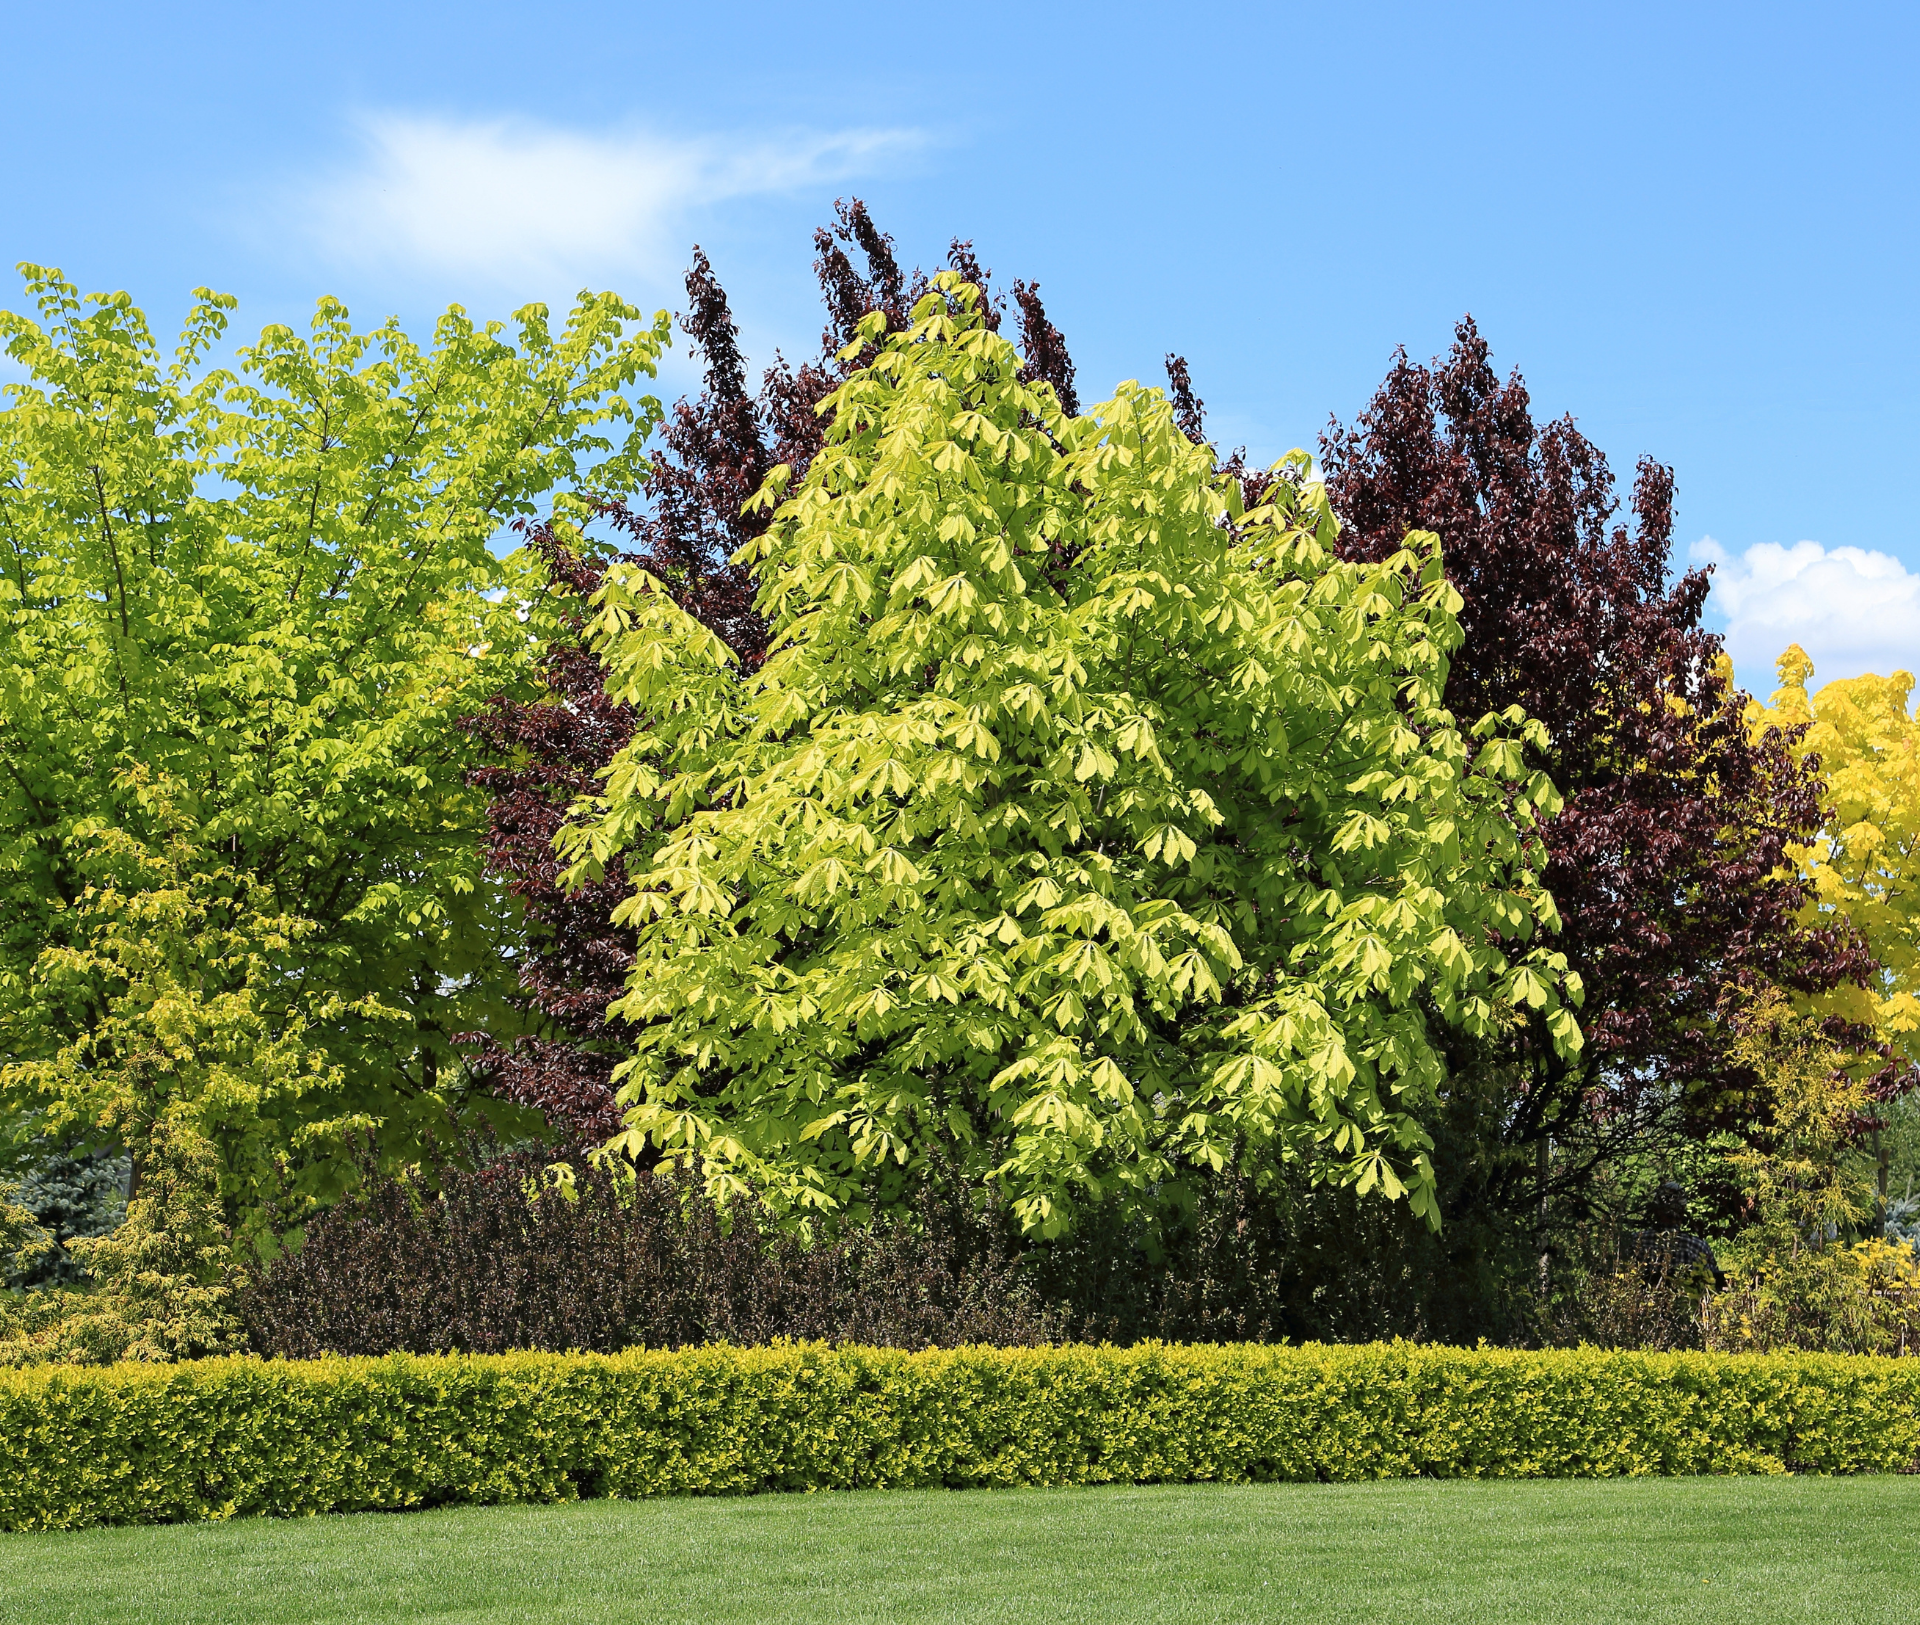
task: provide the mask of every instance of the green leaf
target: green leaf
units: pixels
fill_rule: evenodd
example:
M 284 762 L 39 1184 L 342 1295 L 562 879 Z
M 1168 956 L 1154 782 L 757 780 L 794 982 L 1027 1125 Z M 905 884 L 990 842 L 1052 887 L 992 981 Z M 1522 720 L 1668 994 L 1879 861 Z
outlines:
M 592 636 L 610 670 L 648 675 L 647 725 L 563 834 L 563 849 L 634 874 L 636 894 L 659 890 L 655 873 L 694 867 L 731 905 L 708 916 L 630 909 L 637 950 L 621 1015 L 631 1022 L 631 1125 L 664 1151 L 697 1144 L 716 1194 L 741 1180 L 796 1222 L 899 1204 L 933 1170 L 993 1189 L 1037 1233 L 1062 1234 L 1095 1199 L 1154 1208 L 1196 1167 L 1267 1173 L 1289 1159 L 1437 1218 L 1422 1126 L 1446 1073 L 1440 1024 L 1486 1032 L 1502 998 L 1559 1006 L 1564 967 L 1544 959 L 1512 977 L 1504 945 L 1550 928 L 1553 904 L 1524 863 L 1518 718 L 1488 718 L 1470 742 L 1437 703 L 1438 654 L 1458 633 L 1432 537 L 1376 565 L 1337 558 L 1325 495 L 1297 454 L 1251 515 L 1156 391 L 1125 384 L 1086 418 L 1037 427 L 1022 360 L 941 274 L 911 332 L 869 335 L 878 353 L 828 401 L 826 443 L 753 552 L 775 652 L 753 676 L 690 659 L 691 636 L 664 614 L 612 597 Z M 768 987 L 816 1012 L 804 1020 L 768 1019 Z M 850 1133 L 812 1130 L 830 1099 Z

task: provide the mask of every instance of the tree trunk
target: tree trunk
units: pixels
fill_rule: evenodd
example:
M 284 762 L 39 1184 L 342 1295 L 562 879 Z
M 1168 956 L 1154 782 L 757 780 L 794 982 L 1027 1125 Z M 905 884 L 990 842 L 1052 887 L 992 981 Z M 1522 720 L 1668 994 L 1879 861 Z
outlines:
M 1547 1228 L 1549 1213 L 1548 1182 L 1550 1170 L 1550 1137 L 1543 1136 L 1538 1145 L 1536 1167 L 1538 1187 L 1538 1295 L 1543 1310 L 1546 1304 L 1550 1288 L 1550 1251 L 1547 1238 Z
M 1876 1166 L 1877 1198 L 1875 1220 L 1875 1236 L 1880 1239 L 1885 1239 L 1889 1207 L 1889 1188 L 1891 1149 L 1885 1142 L 1882 1128 L 1876 1127 L 1873 1135 Z

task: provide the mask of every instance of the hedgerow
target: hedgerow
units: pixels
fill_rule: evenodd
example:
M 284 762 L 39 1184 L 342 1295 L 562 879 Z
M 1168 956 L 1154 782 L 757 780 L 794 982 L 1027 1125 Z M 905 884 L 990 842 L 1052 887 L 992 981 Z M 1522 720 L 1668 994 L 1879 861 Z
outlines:
M 1920 1455 L 1920 1362 L 1876 1358 L 1473 1350 L 1396 1343 L 1359 1346 L 1141 1346 L 903 1351 L 788 1344 L 598 1355 L 400 1356 L 296 1362 L 233 1358 L 169 1365 L 0 1372 L 0 1529 L 25 1529 L 614 1496 L 902 1487 L 1438 1477 L 1534 1477 L 1910 1470 Z

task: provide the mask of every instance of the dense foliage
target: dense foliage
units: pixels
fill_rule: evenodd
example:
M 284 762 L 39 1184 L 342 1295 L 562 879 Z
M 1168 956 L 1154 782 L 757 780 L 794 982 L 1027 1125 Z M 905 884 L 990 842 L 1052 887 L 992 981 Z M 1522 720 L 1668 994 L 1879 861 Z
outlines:
M 618 858 L 601 879 L 562 886 L 553 840 L 573 800 L 589 792 L 637 726 L 632 708 L 607 696 L 605 667 L 583 640 L 586 608 L 611 561 L 643 566 L 751 672 L 765 654 L 766 628 L 754 607 L 756 577 L 733 555 L 764 532 L 771 514 L 747 503 L 775 465 L 803 479 L 826 430 L 820 407 L 867 352 L 858 326 L 876 314 L 891 332 L 902 328 L 927 279 L 904 271 L 888 238 L 858 199 L 839 206 L 835 225 L 815 232 L 815 271 L 827 317 L 819 355 L 797 367 L 778 360 L 753 391 L 727 297 L 706 256 L 696 248 L 681 327 L 704 364 L 704 389 L 666 415 L 639 505 L 612 504 L 605 513 L 614 542 L 537 530 L 531 539 L 545 566 L 547 595 L 538 605 L 545 646 L 538 691 L 529 696 L 501 695 L 469 724 L 494 760 L 473 779 L 490 793 L 487 863 L 522 905 L 530 928 L 518 991 L 537 1030 L 509 1043 L 477 1033 L 471 1059 L 478 1077 L 505 1099 L 538 1109 L 567 1144 L 584 1150 L 602 1144 L 622 1127 L 609 1078 L 626 1045 L 605 1019 L 631 962 L 633 931 L 610 917 L 626 886 Z M 1047 381 L 1074 411 L 1073 364 L 1034 284 L 1014 282 L 1028 380 Z M 983 289 L 991 282 L 967 242 L 953 240 L 948 264 Z M 1000 305 L 988 301 L 982 319 L 998 330 Z
M 1392 1477 L 1574 1477 L 1910 1470 L 1920 1458 L 1920 1363 L 1830 1356 L 1748 1357 L 1428 1348 L 1406 1344 L 1294 1348 L 1168 1347 L 899 1351 L 789 1343 L 771 1348 L 294 1362 L 209 1360 L 190 1367 L 0 1373 L 0 1530 L 621 1496 L 817 1489 L 1264 1481 L 1349 1482 Z
M 455 724 L 490 692 L 522 687 L 531 649 L 514 601 L 517 570 L 488 546 L 502 524 L 552 503 L 563 524 L 634 488 L 655 405 L 620 393 L 651 368 L 665 333 L 611 296 L 585 298 L 559 331 L 537 305 L 520 312 L 514 334 L 450 310 L 424 349 L 391 324 L 363 333 L 335 301 L 321 303 L 309 338 L 271 326 L 227 368 L 207 366 L 234 301 L 203 292 L 170 359 L 125 295 L 81 297 L 57 273 L 27 270 L 42 320 L 0 313 L 0 336 L 23 375 L 0 412 L 0 1121 L 13 1137 L 117 1139 L 141 1162 L 156 1125 L 177 1121 L 216 1148 L 224 1202 L 256 1227 L 335 1196 L 352 1173 L 343 1142 L 368 1131 L 396 1158 L 450 1124 L 450 1035 L 503 1014 L 514 932 L 476 851 L 484 801 L 465 781 L 476 752 Z
M 1051 1236 L 1103 1193 L 1164 1203 L 1198 1172 L 1306 1159 L 1314 1176 L 1432 1205 L 1420 1112 L 1443 1081 L 1433 1025 L 1490 1035 L 1526 1007 L 1571 1051 L 1580 1031 L 1560 999 L 1565 961 L 1535 936 L 1556 924 L 1526 832 L 1552 787 L 1520 769 L 1520 712 L 1463 737 L 1437 702 L 1455 607 L 1430 536 L 1376 565 L 1332 558 L 1333 522 L 1315 488 L 1280 480 L 1253 512 L 1177 427 L 1163 396 L 1133 388 L 1073 419 L 977 314 L 978 290 L 945 272 L 897 336 L 869 317 L 861 336 L 880 348 L 831 398 L 833 423 L 806 480 L 751 549 L 774 653 L 743 682 L 728 648 L 638 569 L 610 570 L 592 628 L 616 696 L 650 719 L 560 839 L 589 880 L 621 853 L 634 887 L 614 918 L 636 926 L 636 961 L 616 1013 L 635 1025 L 626 1147 L 704 1158 L 714 1191 L 755 1189 L 783 1210 L 862 1211 L 899 1201 L 936 1167 L 1003 1195 L 1024 1227 Z

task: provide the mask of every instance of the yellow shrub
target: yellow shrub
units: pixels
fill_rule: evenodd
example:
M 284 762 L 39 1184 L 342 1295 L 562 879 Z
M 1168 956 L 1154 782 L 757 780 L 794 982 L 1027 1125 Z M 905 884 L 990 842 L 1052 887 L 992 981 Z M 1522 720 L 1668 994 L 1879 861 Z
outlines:
M 1908 1243 L 1871 1239 L 1850 1245 L 1757 1250 L 1750 1255 L 1730 1253 L 1727 1287 L 1709 1300 L 1706 1312 L 1707 1347 L 1718 1350 L 1763 1352 L 1794 1348 L 1835 1352 L 1904 1355 L 1920 1353 L 1920 1261 Z
M 108 1364 L 118 1360 L 169 1361 L 237 1351 L 245 1342 L 233 1303 L 239 1277 L 219 1214 L 212 1149 L 197 1136 L 160 1129 L 152 1139 L 152 1160 L 141 1193 L 129 1203 L 125 1222 L 109 1235 L 71 1242 L 70 1250 L 86 1265 L 94 1285 L 83 1289 L 42 1288 L 25 1294 L 0 1294 L 0 1367 L 47 1363 Z
M 1517 1477 L 1904 1470 L 1920 1457 L 1920 1361 L 1812 1355 L 1761 1356 L 1465 1349 L 1400 1344 L 1356 1346 L 1166 1346 L 900 1351 L 793 1344 L 569 1356 L 532 1354 L 267 1362 L 247 1358 L 0 1372 L 0 1528 L 18 1529 L 615 1496 L 884 1487 L 1507 1476 Z

